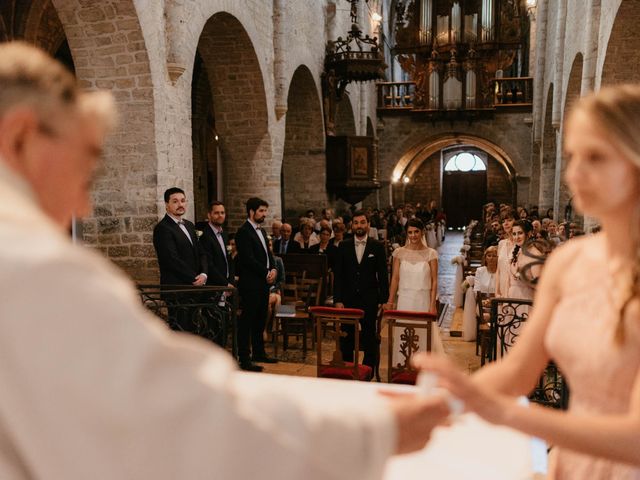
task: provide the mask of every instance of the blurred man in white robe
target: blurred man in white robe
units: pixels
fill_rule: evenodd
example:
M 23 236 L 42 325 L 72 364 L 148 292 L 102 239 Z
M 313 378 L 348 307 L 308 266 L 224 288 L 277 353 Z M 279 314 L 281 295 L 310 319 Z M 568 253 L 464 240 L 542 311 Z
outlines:
M 98 253 L 71 244 L 67 231 L 72 215 L 80 217 L 90 211 L 89 188 L 113 114 L 113 101 L 107 92 L 81 93 L 72 76 L 46 54 L 24 43 L 0 43 L 0 293 L 0 478 L 105 479 L 357 479 L 380 479 L 387 457 L 424 446 L 433 427 L 448 413 L 442 400 L 411 397 L 378 400 L 355 408 L 308 407 L 279 388 L 265 389 L 258 399 L 234 387 L 241 376 L 229 353 L 201 340 L 173 332 L 143 308 L 131 281 Z

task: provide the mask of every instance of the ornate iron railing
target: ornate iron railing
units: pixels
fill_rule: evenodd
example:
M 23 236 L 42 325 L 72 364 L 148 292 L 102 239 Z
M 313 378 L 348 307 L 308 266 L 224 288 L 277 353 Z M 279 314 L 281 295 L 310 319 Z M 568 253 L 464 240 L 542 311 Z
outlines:
M 192 333 L 212 341 L 224 348 L 228 346 L 229 337 L 231 337 L 231 347 L 234 357 L 237 353 L 236 324 L 238 308 L 238 297 L 237 290 L 232 287 L 221 287 L 207 286 L 197 287 L 173 285 L 139 284 L 138 288 L 143 305 L 166 322 L 174 330 Z
M 522 299 L 498 297 L 491 299 L 491 309 L 490 322 L 491 350 L 489 354 L 489 359 L 494 361 L 506 354 L 516 341 L 523 325 L 528 319 L 532 304 L 532 300 Z M 530 401 L 554 408 L 566 409 L 568 405 L 569 391 L 562 375 L 555 364 L 550 361 L 534 389 L 529 396 Z

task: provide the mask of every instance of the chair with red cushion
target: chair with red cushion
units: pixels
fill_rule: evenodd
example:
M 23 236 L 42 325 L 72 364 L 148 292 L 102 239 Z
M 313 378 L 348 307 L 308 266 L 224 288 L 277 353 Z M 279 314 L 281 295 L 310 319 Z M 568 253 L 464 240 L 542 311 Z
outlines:
M 371 380 L 373 372 L 371 367 L 359 364 L 359 334 L 354 334 L 354 362 L 344 362 L 340 346 L 340 339 L 346 335 L 341 326 L 346 325 L 352 325 L 358 333 L 360 329 L 360 322 L 364 315 L 364 311 L 360 309 L 323 307 L 316 306 L 309 309 L 316 328 L 318 340 L 316 344 L 317 352 L 317 377 L 367 381 Z M 323 328 L 326 328 L 335 341 L 331 354 L 331 358 L 324 360 L 321 341 Z
M 388 383 L 416 384 L 417 371 L 411 367 L 410 360 L 413 354 L 421 351 L 417 340 L 419 336 L 426 335 L 426 351 L 431 352 L 433 324 L 437 321 L 436 313 L 393 310 L 383 311 L 382 324 L 387 324 L 388 332 Z M 393 352 L 398 350 L 403 358 L 401 363 L 393 364 Z M 395 345 L 394 334 L 397 330 L 401 332 L 401 341 L 399 345 Z

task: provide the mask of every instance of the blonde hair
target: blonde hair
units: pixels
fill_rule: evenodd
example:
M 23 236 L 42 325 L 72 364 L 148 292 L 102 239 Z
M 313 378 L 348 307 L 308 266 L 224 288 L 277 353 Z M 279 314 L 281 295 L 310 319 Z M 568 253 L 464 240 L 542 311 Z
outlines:
M 602 88 L 601 90 L 584 97 L 578 101 L 572 111 L 572 115 L 578 112 L 584 112 L 604 132 L 628 160 L 632 162 L 638 169 L 637 175 L 640 176 L 640 122 L 640 85 L 634 85 L 628 84 Z M 634 299 L 640 298 L 640 197 L 635 214 L 639 216 L 632 223 L 633 228 L 631 233 L 635 244 L 635 256 L 628 282 L 627 295 L 620 309 L 618 322 L 615 335 L 616 340 L 620 345 L 625 339 L 625 331 L 624 318 L 627 308 Z
M 498 247 L 494 245 L 487 247 L 484 251 L 482 259 L 482 265 L 485 266 L 486 266 L 486 257 L 489 252 L 494 252 L 497 256 L 498 252 Z

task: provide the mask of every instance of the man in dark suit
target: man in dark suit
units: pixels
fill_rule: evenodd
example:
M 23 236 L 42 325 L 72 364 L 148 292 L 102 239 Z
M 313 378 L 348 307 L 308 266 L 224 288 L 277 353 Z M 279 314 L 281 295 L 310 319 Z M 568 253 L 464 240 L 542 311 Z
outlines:
M 234 266 L 231 260 L 228 249 L 229 243 L 228 234 L 222 229 L 226 218 L 226 213 L 224 204 L 218 201 L 214 201 L 210 205 L 209 211 L 207 215 L 209 222 L 204 228 L 202 237 L 200 239 L 201 248 L 205 252 L 207 259 L 207 275 L 208 273 L 207 285 L 220 286 L 233 286 L 234 272 Z
M 275 281 L 277 272 L 273 255 L 269 252 L 266 233 L 261 226 L 265 219 L 268 209 L 268 203 L 260 198 L 252 197 L 246 202 L 246 208 L 248 219 L 239 229 L 235 238 L 238 253 L 237 258 L 242 315 L 238 325 L 238 350 L 240 366 L 244 370 L 259 371 L 263 368 L 251 362 L 275 363 L 277 361 L 266 356 L 264 348 L 263 333 L 265 326 L 268 304 L 269 288 Z
M 283 223 L 280 229 L 280 238 L 274 241 L 273 246 L 273 250 L 276 255 L 292 253 L 299 253 L 300 249 L 298 243 L 292 240 L 292 226 L 287 223 Z
M 339 245 L 334 269 L 334 305 L 339 308 L 358 308 L 364 310 L 365 314 L 361 324 L 361 348 L 364 352 L 363 364 L 374 367 L 379 354 L 379 347 L 376 337 L 376 322 L 379 305 L 385 302 L 388 297 L 388 275 L 386 255 L 383 244 L 368 237 L 370 225 L 368 217 L 364 211 L 356 211 L 353 216 L 352 227 L 354 238 L 342 241 Z M 345 328 L 347 336 L 340 341 L 344 361 L 353 361 L 354 339 L 354 330 Z
M 174 187 L 166 190 L 164 196 L 166 211 L 166 216 L 154 227 L 153 242 L 157 255 L 160 271 L 160 284 L 165 285 L 185 285 L 200 286 L 205 285 L 207 278 L 207 263 L 206 256 L 199 245 L 194 225 L 189 221 L 182 218 L 186 210 L 186 197 L 182 189 Z M 171 325 L 185 331 L 193 331 L 193 326 L 188 319 L 188 315 L 176 315 L 174 321 L 178 325 Z

